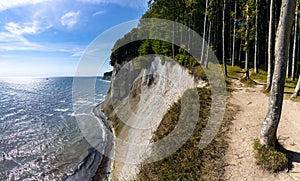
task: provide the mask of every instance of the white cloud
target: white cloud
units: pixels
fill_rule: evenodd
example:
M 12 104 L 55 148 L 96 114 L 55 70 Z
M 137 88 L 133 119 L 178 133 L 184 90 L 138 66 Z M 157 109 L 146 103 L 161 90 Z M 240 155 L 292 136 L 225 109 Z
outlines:
M 82 50 L 80 51 L 74 52 L 72 55 L 72 57 L 79 57 L 84 56 L 82 55 L 86 52 Z
M 22 36 L 5 32 L 0 32 L 0 51 L 4 51 L 19 50 L 32 50 L 41 49 L 42 47 L 42 46 L 35 43 L 30 42 L 25 38 Z
M 8 9 L 16 7 L 24 6 L 32 4 L 36 4 L 47 1 L 49 0 L 1 0 L 0 3 L 0 12 L 5 10 Z
M 147 2 L 149 1 L 145 0 L 76 0 L 78 1 L 86 3 L 96 3 L 101 4 L 99 3 L 108 4 L 116 4 L 121 6 L 125 6 L 139 9 L 143 9 L 147 7 Z
M 101 15 L 106 13 L 106 11 L 99 11 L 97 12 L 96 12 L 92 15 L 94 16 Z
M 22 24 L 13 22 L 9 22 L 5 24 L 4 29 L 7 31 L 0 32 L 0 50 L 4 51 L 17 50 L 34 50 L 41 49 L 44 48 L 40 45 L 36 43 L 31 42 L 23 36 L 27 34 L 33 35 L 34 34 L 38 34 L 51 27 L 52 26 L 45 26 L 41 25 L 38 21 L 34 20 L 33 22 L 29 22 L 23 23 Z
M 6 23 L 6 26 L 5 24 L 4 29 L 11 33 L 11 34 L 15 35 L 32 34 L 37 34 L 45 30 L 46 29 L 50 28 L 52 26 L 47 26 L 45 27 L 40 25 L 40 23 L 38 21 L 34 20 L 33 22 L 20 24 L 13 22 Z
M 75 48 L 72 46 L 64 44 L 66 45 L 64 45 L 60 44 L 62 45 L 57 45 L 62 48 L 57 48 L 57 47 L 51 51 L 56 51 L 64 53 L 68 53 L 72 56 L 70 57 L 80 57 L 85 53 L 84 48 L 85 47 L 79 47 L 81 48 L 77 47 Z
M 76 23 L 77 25 L 79 14 L 81 13 L 78 11 L 76 12 L 69 12 L 62 16 L 60 20 L 62 26 L 66 26 L 68 28 L 72 28 Z

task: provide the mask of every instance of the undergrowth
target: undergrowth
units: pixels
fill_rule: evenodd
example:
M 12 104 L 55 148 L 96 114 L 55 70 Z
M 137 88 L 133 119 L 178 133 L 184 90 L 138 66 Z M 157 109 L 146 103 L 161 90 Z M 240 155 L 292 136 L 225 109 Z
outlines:
M 255 140 L 253 144 L 253 147 L 255 151 L 255 156 L 256 164 L 262 167 L 262 168 L 271 172 L 276 172 L 281 171 L 287 168 L 288 168 L 288 164 L 287 151 L 280 143 L 274 144 L 276 145 L 269 148 L 268 149 L 265 145 L 261 145 L 259 141 L 260 140 Z
M 212 142 L 207 147 L 202 150 L 198 148 L 198 145 L 205 128 L 209 116 L 211 103 L 210 90 L 203 88 L 197 89 L 199 98 L 200 108 L 198 122 L 192 134 L 192 135 L 182 147 L 174 153 L 168 157 L 158 161 L 142 165 L 137 179 L 141 180 L 211 180 L 222 179 L 226 164 L 222 159 L 228 146 L 225 136 L 229 126 L 228 126 L 233 117 L 234 111 L 231 105 L 227 107 L 224 119 L 221 127 L 218 133 Z M 176 126 L 179 120 L 181 105 L 180 101 L 173 104 L 165 115 L 158 128 L 154 133 L 153 141 L 156 142 L 160 140 L 170 133 Z M 163 145 L 167 149 L 169 145 Z M 152 154 L 156 154 L 154 149 Z

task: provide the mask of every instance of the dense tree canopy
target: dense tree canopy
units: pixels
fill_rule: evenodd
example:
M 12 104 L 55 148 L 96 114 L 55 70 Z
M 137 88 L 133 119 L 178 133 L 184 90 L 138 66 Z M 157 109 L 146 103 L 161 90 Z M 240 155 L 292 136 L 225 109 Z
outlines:
M 275 34 L 279 20 L 281 0 L 267 0 L 269 1 L 253 0 L 246 1 L 242 0 L 208 0 L 207 5 L 205 0 L 178 0 L 174 1 L 164 0 L 148 0 L 148 11 L 141 18 L 160 18 L 178 22 L 192 29 L 203 37 L 216 54 L 221 63 L 224 59 L 225 64 L 237 65 L 247 69 L 254 68 L 256 74 L 259 68 L 267 70 L 269 64 L 274 63 L 274 46 Z M 183 65 L 189 67 L 198 65 L 197 61 L 203 63 L 207 58 L 202 50 L 202 60 L 196 60 L 188 54 L 189 46 L 176 46 L 171 43 L 157 40 L 141 40 L 132 42 L 133 37 L 139 36 L 138 30 L 142 26 L 138 26 L 116 42 L 111 55 L 111 65 L 124 62 L 141 55 L 156 54 L 174 58 Z M 288 76 L 292 75 L 292 78 L 297 77 L 299 71 L 298 67 L 299 63 L 299 34 L 297 29 L 293 27 L 294 31 L 291 35 L 291 40 L 295 40 L 295 43 L 291 42 L 290 53 L 288 65 Z M 184 42 L 190 42 L 192 47 L 191 35 L 178 35 L 172 38 L 178 38 Z M 160 33 L 155 31 L 155 27 L 151 30 L 145 30 L 149 33 Z M 270 48 L 268 45 L 269 37 L 274 41 Z M 275 27 L 269 36 L 269 30 L 270 24 Z M 270 11 L 274 21 L 270 21 Z M 268 63 L 268 56 L 273 61 Z M 127 44 L 120 47 L 125 42 L 131 42 Z M 222 33 L 222 28 L 224 24 L 224 33 Z M 294 24 L 299 26 L 299 21 Z M 270 69 L 270 75 L 274 70 Z M 271 54 L 268 55 L 269 48 Z

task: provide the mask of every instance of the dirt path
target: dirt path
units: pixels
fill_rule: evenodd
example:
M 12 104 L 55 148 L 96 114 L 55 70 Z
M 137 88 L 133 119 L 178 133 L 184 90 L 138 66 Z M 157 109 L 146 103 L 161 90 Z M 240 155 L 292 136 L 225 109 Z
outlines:
M 271 174 L 265 171 L 263 171 L 255 164 L 254 159 L 253 147 L 252 144 L 254 139 L 259 138 L 261 126 L 267 111 L 268 102 L 268 98 L 265 94 L 261 92 L 263 86 L 259 85 L 253 88 L 242 87 L 235 81 L 235 89 L 229 101 L 234 104 L 240 106 L 238 114 L 236 116 L 229 133 L 229 148 L 225 158 L 228 164 L 225 174 L 225 180 L 285 180 L 283 181 L 292 180 L 300 180 L 300 154 L 294 154 L 292 163 L 293 167 L 289 172 L 285 171 L 278 174 Z M 300 153 L 300 104 L 284 99 L 283 110 L 278 132 L 279 140 L 283 145 L 283 146 L 289 150 Z

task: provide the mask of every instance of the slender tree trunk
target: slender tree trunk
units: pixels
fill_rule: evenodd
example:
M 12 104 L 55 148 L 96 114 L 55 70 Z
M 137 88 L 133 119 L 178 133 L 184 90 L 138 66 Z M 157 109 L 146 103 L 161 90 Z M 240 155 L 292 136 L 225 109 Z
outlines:
M 214 50 L 217 50 L 218 48 L 218 31 L 219 33 L 218 29 L 219 25 L 218 27 L 218 20 L 216 15 L 214 18 L 214 27 L 213 25 L 214 29 Z
M 202 47 L 201 58 L 201 65 L 205 64 L 204 63 L 204 47 L 206 34 L 206 30 L 207 22 L 206 24 L 207 19 L 207 15 L 205 10 L 204 21 L 204 23 L 203 28 L 204 26 L 203 39 Z M 206 0 L 206 4 L 205 9 L 209 8 L 208 7 L 208 0 Z
M 290 51 L 290 42 L 288 46 L 288 50 L 289 54 L 288 52 L 287 63 L 286 74 L 286 78 L 288 78 L 290 73 L 290 55 L 289 57 Z
M 206 53 L 206 61 L 205 66 L 207 70 L 208 68 L 208 63 L 210 56 L 209 52 L 210 50 L 211 33 L 211 29 L 212 23 L 210 20 L 209 24 L 208 37 L 208 47 Z
M 296 87 L 292 96 L 290 97 L 294 98 L 298 96 L 300 91 L 300 74 L 299 77 Z
M 297 39 L 298 31 L 297 33 L 298 27 L 298 16 L 297 12 L 298 8 L 298 4 L 297 6 L 295 16 L 294 31 L 294 35 L 293 50 L 292 60 L 292 64 L 291 79 L 294 80 L 295 78 L 295 68 L 296 60 L 296 56 L 297 48 L 296 50 L 297 44 Z
M 230 53 L 227 54 L 227 59 L 229 59 L 229 64 L 233 64 L 232 63 L 231 59 L 232 60 L 231 56 L 232 54 L 231 55 L 232 49 L 232 34 L 231 32 L 232 28 L 231 17 L 228 21 L 229 28 L 228 26 L 226 32 L 229 32 L 229 36 L 227 36 L 227 38 L 226 42 L 228 42 L 229 42 L 229 44 L 227 43 L 227 46 L 225 47 L 230 47 L 226 49 L 228 50 L 224 50 Z M 231 7 L 229 4 L 229 12 L 231 12 Z
M 300 33 L 298 33 L 297 38 L 297 45 L 298 49 L 296 51 L 296 56 L 299 57 L 300 57 L 300 53 L 299 49 L 300 45 L 300 34 L 299 36 Z M 300 73 L 300 66 L 296 65 L 295 68 L 296 66 L 295 71 L 295 75 L 299 75 Z
M 268 46 L 265 46 L 269 44 L 268 43 L 268 33 L 266 33 L 265 45 L 264 47 L 265 52 L 264 56 L 265 62 L 264 63 L 267 70 L 268 70 L 268 66 L 267 68 L 268 64 Z
M 172 39 L 172 57 L 174 60 L 175 56 L 175 49 L 174 45 L 175 37 L 175 22 L 173 22 L 173 26 Z
M 266 38 L 264 44 L 264 53 L 265 51 L 264 58 L 264 64 L 267 71 L 268 71 L 268 46 L 269 38 L 269 34 L 268 29 L 269 31 L 269 26 L 265 28 L 265 32 Z M 269 25 L 270 23 L 270 8 L 271 10 L 270 6 L 268 9 L 269 0 L 267 2 L 266 0 L 265 6 L 266 4 L 267 14 L 266 13 L 268 21 L 269 22 L 265 23 Z M 267 79 L 268 81 L 268 78 Z
M 249 6 L 247 2 L 246 7 L 246 14 L 247 12 L 246 19 L 246 31 L 245 46 L 246 50 L 245 55 L 245 67 L 247 73 L 249 66 L 248 68 L 249 62 L 249 36 L 250 31 L 249 22 Z M 248 79 L 249 78 L 246 74 L 246 78 Z
M 173 25 L 172 29 L 173 27 L 172 34 L 172 58 L 175 59 L 175 46 L 174 48 L 175 44 L 174 46 L 175 36 L 175 17 L 176 19 L 175 14 L 175 1 L 173 1 Z
M 258 60 L 258 0 L 256 0 L 256 10 L 255 25 L 256 30 L 255 33 L 255 46 L 254 61 L 254 73 L 257 74 L 258 72 L 257 63 L 258 65 L 257 61 L 258 63 L 257 58 Z
M 236 28 L 236 18 L 237 14 L 236 16 L 237 12 L 237 0 L 235 0 L 235 4 L 234 11 L 235 15 L 234 13 L 234 19 L 233 34 L 233 38 L 232 43 L 233 41 L 232 51 L 232 55 L 231 60 L 232 66 L 235 66 L 235 44 Z
M 274 0 L 271 0 L 270 5 L 270 14 L 269 27 L 268 44 L 268 67 L 267 84 L 266 89 L 268 92 L 271 88 L 273 72 L 273 61 L 274 47 L 274 43 L 273 39 L 274 39 L 273 35 L 274 27 Z
M 262 126 L 260 143 L 269 147 L 275 144 L 277 140 L 276 135 L 277 130 L 280 119 L 284 92 L 284 86 L 286 74 L 286 62 L 288 55 L 288 46 L 290 42 L 290 35 L 293 22 L 293 17 L 295 12 L 296 0 L 282 0 L 282 5 L 279 23 L 276 37 L 275 52 L 275 67 L 273 80 L 271 88 L 270 97 L 269 101 L 268 112 Z
M 242 48 L 243 42 L 242 38 L 240 38 L 240 42 L 239 51 L 239 59 L 238 57 L 239 66 L 241 64 L 242 52 Z
M 212 30 L 213 36 L 212 38 L 213 50 L 217 49 L 216 48 L 216 18 L 215 17 L 211 20 L 213 21 L 212 24 Z
M 228 76 L 227 71 L 226 61 L 225 50 L 225 18 L 226 4 L 226 0 L 224 0 L 223 3 L 224 3 L 223 6 L 223 14 L 222 25 L 223 23 L 222 32 L 222 55 L 224 70 L 224 75 L 227 76 Z
M 276 32 L 278 24 L 278 17 L 277 19 L 278 15 L 278 12 L 277 14 L 278 10 L 277 5 L 278 0 L 273 0 L 273 5 L 274 3 L 273 8 L 274 6 L 273 11 L 273 15 L 275 26 L 274 24 L 275 29 L 275 33 Z
M 190 47 L 191 35 L 190 31 L 191 31 L 189 27 L 188 32 L 188 48 L 187 46 L 188 51 L 190 51 Z M 189 15 L 188 23 L 188 27 L 192 26 L 191 25 L 191 18 Z

